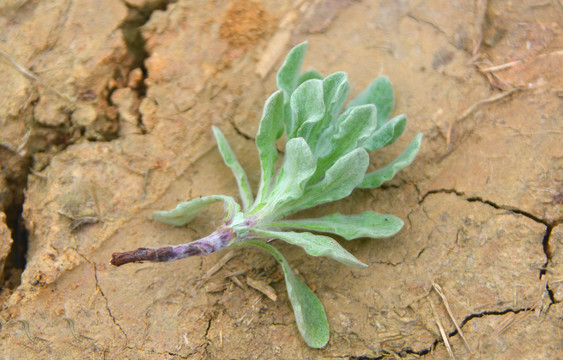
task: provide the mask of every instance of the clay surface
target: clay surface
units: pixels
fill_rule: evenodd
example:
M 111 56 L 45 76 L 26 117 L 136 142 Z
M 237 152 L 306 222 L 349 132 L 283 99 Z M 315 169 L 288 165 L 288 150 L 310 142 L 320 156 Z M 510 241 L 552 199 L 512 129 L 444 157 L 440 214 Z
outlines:
M 0 211 L 5 212 L 9 229 L 2 223 L 0 260 L 6 259 L 20 211 L 28 236 L 25 267 L 19 270 L 8 259 L 2 276 L 0 358 L 7 359 L 418 359 L 558 359 L 563 353 L 563 86 L 563 8 L 558 1 L 396 1 L 302 0 L 294 2 L 235 0 L 34 1 L 12 0 L 0 4 L 0 162 Z M 170 263 L 133 264 L 117 268 L 108 264 L 113 252 L 187 242 L 209 234 L 221 221 L 222 206 L 211 206 L 186 227 L 175 228 L 151 220 L 152 211 L 173 208 L 177 202 L 211 194 L 237 195 L 235 179 L 222 161 L 212 136 L 211 125 L 221 127 L 255 188 L 259 180 L 259 164 L 254 140 L 264 101 L 276 89 L 275 74 L 289 48 L 304 40 L 310 41 L 304 69 L 314 68 L 326 75 L 336 71 L 347 71 L 354 96 L 376 76 L 387 75 L 395 87 L 395 115 L 405 113 L 409 120 L 404 136 L 395 144 L 372 155 L 373 168 L 382 166 L 399 154 L 416 133 L 425 133 L 422 148 L 415 162 L 379 189 L 355 191 L 349 198 L 299 214 L 310 218 L 338 211 L 347 215 L 368 210 L 400 216 L 406 224 L 399 234 L 389 239 L 340 242 L 369 267 L 359 271 L 322 258 L 311 258 L 295 246 L 279 245 L 300 278 L 314 290 L 325 306 L 331 329 L 331 340 L 323 350 L 309 349 L 298 333 L 280 269 L 273 258 L 252 249 L 237 249 Z

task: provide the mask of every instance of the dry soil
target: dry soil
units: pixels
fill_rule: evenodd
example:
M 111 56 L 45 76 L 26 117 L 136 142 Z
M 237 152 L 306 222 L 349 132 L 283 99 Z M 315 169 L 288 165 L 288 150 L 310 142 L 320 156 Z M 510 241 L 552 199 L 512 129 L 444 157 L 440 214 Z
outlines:
M 422 1 L 298 0 L 293 2 L 236 0 L 99 0 L 7 0 L 0 5 L 0 211 L 0 263 L 2 267 L 0 355 L 2 359 L 535 359 L 563 359 L 563 5 L 561 1 L 439 0 Z M 424 133 L 423 147 L 414 164 L 377 190 L 354 192 L 350 198 L 306 212 L 306 216 L 340 212 L 350 214 L 368 210 L 395 214 L 406 221 L 403 230 L 393 238 L 342 243 L 370 268 L 358 271 L 322 258 L 308 258 L 304 252 L 290 246 L 281 247 L 300 277 L 315 291 L 326 307 L 332 338 L 323 350 L 308 349 L 298 333 L 278 264 L 263 253 L 241 249 L 164 264 L 134 264 L 117 268 L 108 263 L 113 252 L 189 241 L 210 233 L 220 220 L 221 207 L 210 208 L 186 228 L 175 228 L 151 221 L 151 211 L 172 208 L 177 202 L 209 194 L 237 195 L 235 180 L 223 164 L 213 140 L 211 124 L 222 128 L 255 186 L 259 179 L 257 154 L 253 142 L 264 101 L 275 88 L 275 72 L 290 47 L 306 39 L 310 42 L 304 68 L 315 68 L 326 75 L 339 70 L 348 72 L 354 96 L 376 76 L 387 75 L 395 86 L 396 114 L 407 113 L 409 125 L 399 142 L 372 155 L 373 167 L 381 166 L 398 154 L 416 133 Z M 276 302 L 247 283 L 269 284 L 277 296 Z

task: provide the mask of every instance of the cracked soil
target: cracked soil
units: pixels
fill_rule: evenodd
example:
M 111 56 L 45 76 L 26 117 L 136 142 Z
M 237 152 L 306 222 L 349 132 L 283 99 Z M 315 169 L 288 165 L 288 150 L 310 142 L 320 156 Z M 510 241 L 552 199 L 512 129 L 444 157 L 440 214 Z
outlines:
M 112 0 L 10 0 L 0 3 L 0 256 L 2 288 L 0 299 L 0 359 L 448 359 L 563 359 L 563 4 L 559 1 L 442 1 L 300 0 L 296 1 Z M 313 289 L 326 307 L 332 338 L 323 350 L 308 349 L 297 331 L 280 269 L 272 258 L 254 250 L 240 249 L 170 263 L 134 264 L 118 268 L 109 265 L 112 252 L 191 241 L 211 233 L 222 215 L 220 206 L 205 211 L 185 228 L 174 228 L 151 220 L 151 211 L 172 208 L 180 201 L 211 194 L 236 195 L 235 180 L 224 165 L 214 143 L 210 125 L 221 127 L 254 186 L 259 180 L 257 153 L 253 142 L 264 101 L 275 88 L 275 72 L 290 47 L 304 40 L 310 41 L 304 69 L 314 68 L 326 75 L 339 70 L 349 73 L 352 97 L 378 75 L 388 75 L 395 88 L 395 114 L 406 113 L 409 126 L 398 143 L 371 156 L 375 168 L 394 158 L 417 132 L 425 133 L 421 151 L 414 163 L 376 191 L 357 190 L 347 199 L 307 211 L 307 218 L 337 212 L 352 214 L 367 210 L 395 214 L 406 221 L 403 230 L 391 239 L 350 241 L 342 245 L 370 267 L 359 271 L 322 258 L 308 258 L 304 252 L 288 245 L 280 247 L 300 277 Z M 249 284 L 269 284 L 277 296 L 276 302 Z

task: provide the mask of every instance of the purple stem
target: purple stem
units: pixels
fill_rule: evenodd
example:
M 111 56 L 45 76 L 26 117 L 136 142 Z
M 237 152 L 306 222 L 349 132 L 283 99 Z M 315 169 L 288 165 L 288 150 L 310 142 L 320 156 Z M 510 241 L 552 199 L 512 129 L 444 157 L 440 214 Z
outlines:
M 176 260 L 195 255 L 203 256 L 208 255 L 223 248 L 235 238 L 235 234 L 230 228 L 222 227 L 211 234 L 199 240 L 188 243 L 175 246 L 170 246 L 158 248 L 139 248 L 136 250 L 112 254 L 111 264 L 118 266 L 133 262 L 140 262 L 144 261 L 161 262 Z

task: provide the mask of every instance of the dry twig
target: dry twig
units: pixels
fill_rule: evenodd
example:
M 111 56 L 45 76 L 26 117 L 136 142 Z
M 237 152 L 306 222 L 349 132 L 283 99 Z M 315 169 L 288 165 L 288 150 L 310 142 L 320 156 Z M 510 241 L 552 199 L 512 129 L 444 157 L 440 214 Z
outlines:
M 235 256 L 235 252 L 234 251 L 230 251 L 225 255 L 214 265 L 200 278 L 200 283 L 195 287 L 199 288 L 213 275 L 219 271 L 225 264 Z
M 431 300 L 429 296 L 428 298 L 427 298 L 430 304 L 435 321 L 439 329 L 442 338 L 449 354 L 451 358 L 455 360 L 455 357 L 452 349 L 449 343 L 447 333 L 446 335 L 445 330 L 437 315 L 436 309 L 435 309 L 434 305 Z
M 493 103 L 502 99 L 516 92 L 521 91 L 525 89 L 524 87 L 516 87 L 509 90 L 501 93 L 479 101 L 473 104 L 462 113 L 460 117 L 455 120 L 456 123 L 461 121 L 468 117 L 479 108 L 483 105 Z
M 269 285 L 263 281 L 253 279 L 247 276 L 246 283 L 251 287 L 262 293 L 273 301 L 277 301 L 277 296 L 273 288 Z
M 456 320 L 450 307 L 448 301 L 443 292 L 443 291 L 439 285 L 435 283 L 432 284 L 432 285 L 434 289 L 438 294 L 442 300 L 447 311 L 458 332 L 466 345 L 470 353 L 473 353 L 471 346 L 469 344 Z
M 515 61 L 512 61 L 504 64 L 493 66 L 492 66 L 485 68 L 480 68 L 479 70 L 482 72 L 492 72 L 501 70 L 512 67 L 521 63 L 520 59 Z

